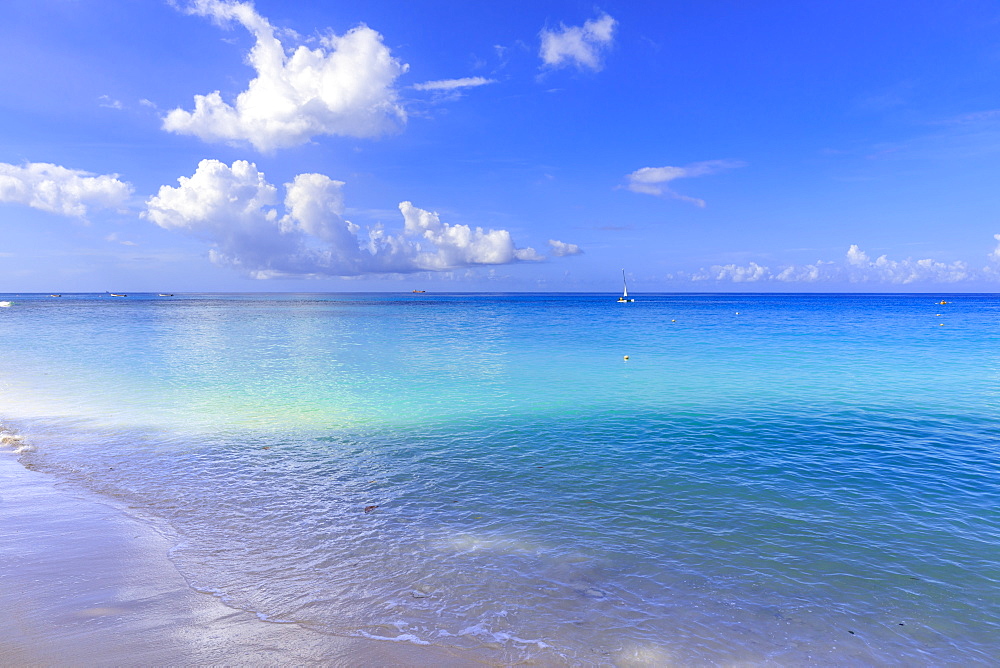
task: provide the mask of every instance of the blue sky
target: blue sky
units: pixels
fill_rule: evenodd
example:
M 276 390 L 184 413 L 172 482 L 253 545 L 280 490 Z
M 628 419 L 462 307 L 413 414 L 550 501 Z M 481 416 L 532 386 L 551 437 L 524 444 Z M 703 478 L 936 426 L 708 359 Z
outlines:
M 632 291 L 998 291 L 1000 287 L 1000 8 L 996 2 L 522 2 L 501 4 L 370 0 L 363 3 L 196 0 L 4 0 L 0 19 L 0 291 L 451 291 L 616 291 L 625 267 Z

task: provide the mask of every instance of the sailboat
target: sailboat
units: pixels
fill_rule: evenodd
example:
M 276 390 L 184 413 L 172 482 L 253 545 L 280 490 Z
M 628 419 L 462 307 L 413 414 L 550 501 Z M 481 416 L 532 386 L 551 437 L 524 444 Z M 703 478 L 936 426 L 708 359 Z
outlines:
M 625 279 L 625 271 L 623 268 L 623 295 L 618 299 L 618 303 L 635 302 L 634 298 L 630 299 L 627 292 L 627 283 Z

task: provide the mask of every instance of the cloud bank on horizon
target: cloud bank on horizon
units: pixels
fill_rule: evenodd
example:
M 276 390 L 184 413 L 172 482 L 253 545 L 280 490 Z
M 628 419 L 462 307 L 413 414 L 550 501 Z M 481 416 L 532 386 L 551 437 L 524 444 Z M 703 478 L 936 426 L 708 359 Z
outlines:
M 974 268 L 964 261 L 945 263 L 928 258 L 922 259 L 907 258 L 899 260 L 890 259 L 887 254 L 872 258 L 856 244 L 852 244 L 840 261 L 819 261 L 804 265 L 787 265 L 775 270 L 752 261 L 744 265 L 731 264 L 717 265 L 689 274 L 682 274 L 677 277 L 696 282 L 769 283 L 834 283 L 844 281 L 851 283 L 879 283 L 895 285 L 923 284 L 927 283 L 960 284 L 964 282 L 1000 279 L 1000 244 L 987 255 L 989 262 L 981 268 Z M 995 240 L 1000 241 L 1000 235 L 994 235 Z

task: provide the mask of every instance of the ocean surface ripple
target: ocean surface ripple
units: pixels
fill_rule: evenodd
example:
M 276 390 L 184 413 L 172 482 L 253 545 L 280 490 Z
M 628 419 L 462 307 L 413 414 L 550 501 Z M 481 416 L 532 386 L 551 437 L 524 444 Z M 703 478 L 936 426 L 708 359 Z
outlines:
M 114 301 L 88 294 L 57 302 L 14 296 L 0 323 L 13 362 L 0 372 L 3 419 L 32 442 L 21 461 L 121 501 L 153 522 L 167 522 L 178 538 L 171 558 L 193 586 L 271 621 L 293 622 L 320 632 L 453 647 L 494 665 L 526 661 L 591 665 L 731 664 L 990 665 L 1000 654 L 1000 412 L 1000 298 L 984 295 L 652 295 L 623 306 L 602 295 L 199 295 Z

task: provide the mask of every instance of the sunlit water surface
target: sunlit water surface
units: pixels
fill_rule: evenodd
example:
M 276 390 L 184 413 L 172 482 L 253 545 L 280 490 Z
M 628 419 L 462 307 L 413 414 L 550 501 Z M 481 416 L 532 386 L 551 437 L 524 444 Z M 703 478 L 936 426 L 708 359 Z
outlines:
M 605 295 L 129 295 L 0 296 L 14 304 L 0 311 L 0 418 L 34 448 L 21 456 L 26 464 L 126 503 L 178 536 L 172 559 L 193 586 L 271 621 L 295 622 L 319 632 L 470 649 L 470 657 L 500 664 L 519 662 L 638 665 L 688 663 L 988 664 L 1000 657 L 1000 298 L 981 295 L 649 295 L 624 305 Z

